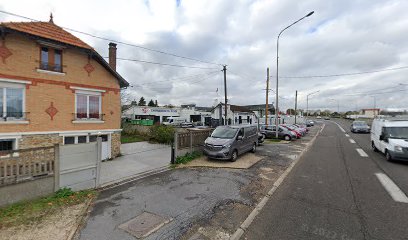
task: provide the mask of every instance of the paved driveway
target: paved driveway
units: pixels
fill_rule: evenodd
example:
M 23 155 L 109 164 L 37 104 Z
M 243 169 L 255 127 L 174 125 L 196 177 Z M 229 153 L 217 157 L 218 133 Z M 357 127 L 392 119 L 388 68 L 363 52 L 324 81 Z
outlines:
M 145 172 L 150 171 L 168 166 L 170 162 L 171 148 L 169 145 L 157 144 L 151 144 L 147 142 L 138 142 L 136 143 L 121 144 L 121 150 L 122 156 L 110 161 L 102 162 L 101 167 L 101 171 L 100 184 L 103 186 L 109 185 L 140 174 Z

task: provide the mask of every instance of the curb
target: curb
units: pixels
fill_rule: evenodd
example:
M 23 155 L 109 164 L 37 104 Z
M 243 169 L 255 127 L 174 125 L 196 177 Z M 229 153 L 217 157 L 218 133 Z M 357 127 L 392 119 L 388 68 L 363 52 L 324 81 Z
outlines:
M 248 228 L 255 218 L 261 211 L 266 204 L 269 199 L 287 176 L 305 153 L 306 153 L 313 144 L 318 135 L 322 132 L 325 126 L 325 124 L 324 123 L 320 130 L 318 130 L 316 134 L 310 141 L 307 145 L 297 157 L 291 164 L 284 172 L 275 182 L 272 187 L 269 191 L 256 206 L 240 226 L 229 239 L 232 240 L 239 240 Z
M 119 186 L 123 185 L 130 182 L 141 179 L 157 174 L 171 170 L 168 165 L 163 167 L 161 167 L 153 169 L 137 174 L 114 181 L 103 184 L 99 186 L 96 190 L 101 191 L 113 188 Z
M 66 240 L 70 240 L 74 239 L 74 238 L 79 230 L 82 223 L 87 215 L 88 212 L 91 206 L 94 199 L 94 198 L 90 199 L 89 199 L 86 204 L 86 207 L 83 208 L 81 212 L 76 219 L 76 225 L 71 231 L 68 235 L 66 239 Z

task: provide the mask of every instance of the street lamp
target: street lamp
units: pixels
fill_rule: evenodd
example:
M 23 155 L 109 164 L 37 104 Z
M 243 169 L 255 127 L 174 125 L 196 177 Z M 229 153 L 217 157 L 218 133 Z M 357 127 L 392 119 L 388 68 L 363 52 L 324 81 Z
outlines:
M 306 114 L 307 114 L 306 118 L 307 120 L 309 115 L 308 108 L 308 99 L 310 95 L 320 92 L 320 90 L 313 92 L 308 94 L 307 97 L 307 107 Z
M 277 55 L 276 62 L 277 60 L 276 79 L 276 99 L 275 114 L 276 132 L 276 138 L 278 138 L 278 129 L 279 122 L 278 118 L 279 116 L 278 97 L 278 83 L 279 79 L 278 75 L 279 61 L 279 40 L 280 36 L 283 32 L 284 31 L 300 21 L 307 17 L 311 16 L 314 12 L 315 11 L 312 11 L 305 16 L 294 22 L 280 31 L 277 38 Z

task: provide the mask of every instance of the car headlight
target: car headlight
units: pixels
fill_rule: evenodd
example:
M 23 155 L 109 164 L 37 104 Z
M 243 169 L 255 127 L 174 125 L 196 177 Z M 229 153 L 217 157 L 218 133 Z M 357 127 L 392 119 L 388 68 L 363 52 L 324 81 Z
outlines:
M 394 147 L 394 150 L 397 152 L 403 152 L 403 148 L 402 147 L 397 145 L 397 146 Z
M 227 144 L 225 145 L 221 146 L 224 148 L 230 148 L 231 144 Z

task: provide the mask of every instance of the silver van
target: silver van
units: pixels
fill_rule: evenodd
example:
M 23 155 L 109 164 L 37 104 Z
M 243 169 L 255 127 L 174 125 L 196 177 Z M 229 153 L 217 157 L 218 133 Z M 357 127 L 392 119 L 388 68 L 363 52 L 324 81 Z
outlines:
M 255 152 L 257 145 L 258 141 L 258 137 L 257 126 L 251 125 L 237 125 L 235 126 L 220 126 L 215 129 L 211 135 L 205 141 L 203 152 L 207 157 L 215 159 L 220 159 L 233 161 L 237 160 L 238 156 L 249 151 Z

